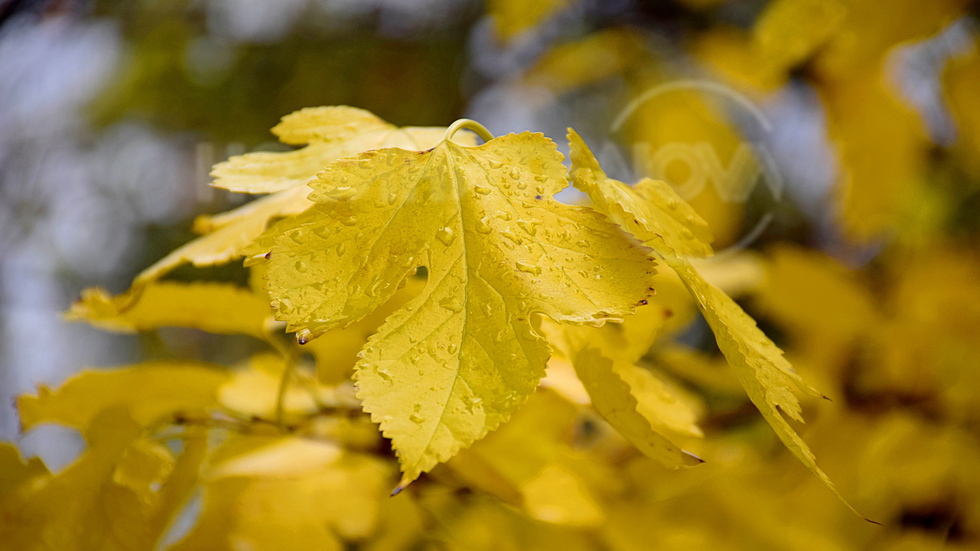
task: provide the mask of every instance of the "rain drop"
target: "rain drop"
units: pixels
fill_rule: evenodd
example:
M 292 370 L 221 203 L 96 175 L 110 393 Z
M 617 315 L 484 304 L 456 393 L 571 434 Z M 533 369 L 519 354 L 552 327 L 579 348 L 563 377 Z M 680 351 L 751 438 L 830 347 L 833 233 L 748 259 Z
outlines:
M 463 302 L 461 297 L 457 296 L 451 296 L 443 299 L 439 302 L 440 306 L 452 312 L 460 312 L 463 308 Z
M 536 228 L 533 221 L 529 222 L 524 220 L 518 220 L 517 224 L 524 230 L 529 234 L 533 236 L 536 234 Z
M 485 234 L 489 234 L 492 230 L 488 223 L 487 218 L 482 218 L 475 223 L 475 228 L 478 233 Z
M 542 271 L 540 267 L 535 265 L 526 264 L 521 262 L 517 262 L 516 266 L 519 271 L 536 275 L 540 275 Z
M 523 244 L 523 239 L 509 230 L 505 230 L 501 232 L 500 231 L 500 235 L 518 245 Z
M 443 227 L 437 231 L 436 235 L 437 239 L 447 247 L 451 245 L 455 240 L 456 236 L 452 228 L 448 227 Z

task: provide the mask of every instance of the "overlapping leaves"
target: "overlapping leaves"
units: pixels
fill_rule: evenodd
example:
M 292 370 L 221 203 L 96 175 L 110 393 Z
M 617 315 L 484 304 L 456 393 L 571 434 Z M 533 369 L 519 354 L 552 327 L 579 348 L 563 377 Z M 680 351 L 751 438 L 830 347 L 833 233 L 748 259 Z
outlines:
M 674 269 L 694 298 L 716 337 L 717 343 L 750 398 L 788 449 L 840 497 L 832 482 L 818 466 L 810 449 L 783 416 L 784 413 L 797 422 L 803 422 L 799 402 L 792 391 L 799 390 L 815 396 L 821 395 L 804 383 L 782 355 L 782 351 L 758 328 L 753 320 L 727 295 L 707 282 L 697 273 L 683 254 L 710 253 L 710 248 L 697 234 L 705 235 L 704 222 L 665 184 L 651 180 L 643 180 L 634 188 L 607 177 L 584 142 L 573 130 L 569 129 L 572 163 L 572 180 L 575 186 L 589 195 L 596 207 L 652 248 L 667 265 Z

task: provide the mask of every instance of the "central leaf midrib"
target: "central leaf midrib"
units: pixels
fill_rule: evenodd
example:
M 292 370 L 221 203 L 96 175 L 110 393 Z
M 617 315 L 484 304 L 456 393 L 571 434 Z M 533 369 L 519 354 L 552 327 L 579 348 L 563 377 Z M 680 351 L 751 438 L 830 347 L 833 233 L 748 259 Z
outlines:
M 445 418 L 457 384 L 461 378 L 461 357 L 463 353 L 463 336 L 465 336 L 468 323 L 469 281 L 468 249 L 466 245 L 466 228 L 464 211 L 462 203 L 462 193 L 451 151 L 447 145 L 445 152 L 453 184 L 455 188 L 457 204 L 459 215 L 458 220 L 460 231 L 458 238 L 461 240 L 462 254 L 460 255 L 463 260 L 462 267 L 464 274 L 464 293 L 462 310 L 463 320 L 463 326 L 460 335 L 460 341 L 457 347 L 455 375 L 443 405 L 443 409 L 433 426 L 432 430 L 426 441 L 423 453 L 424 458 L 429 451 L 435 435 Z M 450 272 L 448 270 L 446 278 Z

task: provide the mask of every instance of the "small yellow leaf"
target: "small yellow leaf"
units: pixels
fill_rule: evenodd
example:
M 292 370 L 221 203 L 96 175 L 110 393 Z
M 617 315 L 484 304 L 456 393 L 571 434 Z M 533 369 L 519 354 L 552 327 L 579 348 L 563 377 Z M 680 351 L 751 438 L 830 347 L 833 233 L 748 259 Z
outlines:
M 637 401 L 637 412 L 647 420 L 653 428 L 659 432 L 690 438 L 700 438 L 705 435 L 697 424 L 698 416 L 703 407 L 697 399 L 669 380 L 654 374 L 651 370 L 633 364 L 614 363 L 613 370 L 629 387 L 632 395 Z
M 267 443 L 223 462 L 216 466 L 210 473 L 210 479 L 239 476 L 245 477 L 280 478 L 293 477 L 330 466 L 339 460 L 343 452 L 341 448 L 335 444 L 290 436 L 283 438 L 269 438 Z M 256 438 L 257 443 L 264 439 Z
M 570 128 L 569 137 L 573 165 L 572 176 L 574 185 L 589 196 L 599 210 L 631 232 L 646 231 L 650 236 L 648 245 L 662 253 L 700 257 L 710 256 L 713 252 L 709 244 L 712 238 L 706 222 L 665 182 L 645 178 L 632 187 L 607 177 L 597 161 L 580 137 Z M 629 208 L 635 205 L 643 205 L 643 208 Z
M 207 222 L 199 222 L 198 226 L 206 226 L 211 232 L 195 239 L 176 249 L 140 273 L 134 280 L 135 287 L 157 279 L 182 264 L 189 263 L 199 267 L 221 264 L 241 257 L 245 249 L 265 230 L 271 219 L 301 213 L 313 205 L 306 197 L 310 190 L 304 186 L 298 186 L 287 190 L 255 200 L 217 217 L 213 217 Z
M 438 144 L 444 136 L 445 128 L 421 128 L 417 127 L 399 128 L 386 122 L 365 110 L 344 106 L 304 108 L 288 115 L 272 130 L 285 144 L 310 144 L 296 151 L 279 153 L 257 152 L 234 157 L 215 166 L 211 173 L 214 186 L 242 193 L 274 193 L 306 184 L 321 170 L 335 160 L 369 150 L 392 147 L 414 150 L 426 150 Z M 461 133 L 457 141 L 466 145 L 475 144 L 475 136 L 470 133 Z
M 369 537 L 376 527 L 381 501 L 386 500 L 392 483 L 390 466 L 371 456 L 347 452 L 333 444 L 307 441 L 294 437 L 235 436 L 225 444 L 231 452 L 218 450 L 213 460 L 214 470 L 206 475 L 202 511 L 195 526 L 173 549 L 178 550 L 214 549 L 253 549 L 257 551 L 288 549 L 344 549 L 341 537 L 353 540 Z
M 3 530 L 3 544 L 11 549 L 82 551 L 97 549 L 112 551 L 152 547 L 156 533 L 146 525 L 148 507 L 129 489 L 112 482 L 112 476 L 128 447 L 142 430 L 121 408 L 111 408 L 100 413 L 85 433 L 88 447 L 77 460 L 60 473 L 44 480 L 35 491 L 26 494 L 18 501 L 3 505 L 10 510 L 0 509 L 0 526 Z
M 528 29 L 536 26 L 569 4 L 571 0 L 541 0 L 534 2 L 522 2 L 515 0 L 488 0 L 487 10 L 494 23 L 495 29 L 498 36 L 503 42 L 507 42 Z
M 154 499 L 152 488 L 163 484 L 174 469 L 175 458 L 166 445 L 156 440 L 140 439 L 132 443 L 125 451 L 111 476 L 112 482 L 122 487 L 129 488 L 142 502 L 148 502 Z
M 227 373 L 206 364 L 191 362 L 157 361 L 106 371 L 87 370 L 74 375 L 54 391 L 45 386 L 39 386 L 37 396 L 21 395 L 17 402 L 23 431 L 27 430 L 39 423 L 50 422 L 85 430 L 101 411 L 115 407 L 123 407 L 140 426 L 148 426 L 179 413 L 204 410 L 216 405 L 216 390 L 227 378 Z
M 596 526 L 601 524 L 604 516 L 593 489 L 588 484 L 591 480 L 583 470 L 580 452 L 570 447 L 577 415 L 576 407 L 548 391 L 537 391 L 509 423 L 447 463 L 467 483 L 504 501 L 523 508 L 530 517 L 546 522 L 576 526 Z
M 524 497 L 524 507 L 532 517 L 546 522 L 574 526 L 600 526 L 604 518 L 603 511 L 582 481 L 574 472 L 557 463 L 549 463 L 535 475 L 521 486 Z
M 247 289 L 224 283 L 198 283 L 188 284 L 164 282 L 156 283 L 113 297 L 100 287 L 83 290 L 81 300 L 72 305 L 65 317 L 70 320 L 84 320 L 98 327 L 112 331 L 130 333 L 166 327 L 184 327 L 200 329 L 211 333 L 228 334 L 240 333 L 262 338 L 266 336 L 265 319 L 273 314 L 267 300 L 254 294 Z
M 5 502 L 15 496 L 22 490 L 22 486 L 27 486 L 50 475 L 49 471 L 42 461 L 38 457 L 33 457 L 24 462 L 16 445 L 9 442 L 0 442 L 0 510 L 3 511 Z M 0 512 L 0 526 L 2 528 L 4 515 Z
M 428 280 L 423 292 L 389 317 L 363 349 L 356 376 L 364 406 L 398 450 L 407 483 L 503 423 L 536 387 L 549 353 L 546 342 L 532 330 L 531 315 L 539 312 L 559 322 L 598 323 L 628 314 L 650 292 L 646 283 L 654 267 L 644 251 L 593 210 L 559 204 L 552 196 L 566 185 L 565 171 L 554 143 L 537 133 L 498 137 L 479 147 L 467 148 L 447 140 L 426 153 L 387 148 L 334 162 L 311 186 L 317 207 L 280 223 L 269 234 L 277 234 L 266 262 L 270 294 L 277 304 L 279 317 L 304 340 L 364 317 L 389 299 L 403 280 L 419 266 L 427 266 Z M 251 258 L 265 259 L 260 250 L 254 250 Z
M 632 365 L 615 366 L 613 360 L 606 357 L 596 348 L 581 348 L 572 358 L 573 364 L 583 384 L 589 393 L 593 405 L 599 413 L 609 424 L 647 456 L 652 458 L 671 468 L 696 465 L 703 462 L 700 458 L 683 451 L 662 434 L 667 427 L 659 411 L 650 416 L 642 415 L 638 409 L 638 402 L 632 391 L 630 384 L 622 379 L 619 372 Z M 670 412 L 669 406 L 663 411 Z M 650 422 L 656 423 L 656 429 Z
M 778 0 L 768 4 L 756 23 L 753 32 L 756 47 L 755 60 L 762 60 L 776 71 L 788 71 L 811 56 L 838 31 L 844 19 L 847 9 L 839 0 Z
M 279 399 L 279 389 L 287 361 L 277 354 L 256 354 L 248 360 L 247 365 L 234 371 L 227 380 L 219 389 L 217 399 L 222 406 L 242 414 L 269 419 L 275 418 Z M 283 398 L 283 412 L 292 415 L 308 415 L 318 410 L 318 399 L 327 393 L 327 389 L 318 387 L 313 389 L 292 381 Z

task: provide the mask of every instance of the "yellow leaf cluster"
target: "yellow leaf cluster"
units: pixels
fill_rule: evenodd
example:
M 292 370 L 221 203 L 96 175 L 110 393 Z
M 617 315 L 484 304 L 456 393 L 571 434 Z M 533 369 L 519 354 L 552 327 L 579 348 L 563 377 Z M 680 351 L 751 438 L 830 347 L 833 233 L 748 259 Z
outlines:
M 817 465 L 810 449 L 782 415 L 802 423 L 801 408 L 793 390 L 800 390 L 815 396 L 821 395 L 804 383 L 784 358 L 780 349 L 757 328 L 755 323 L 731 298 L 704 280 L 681 254 L 711 253 L 707 243 L 696 236 L 704 231 L 704 222 L 665 184 L 648 180 L 636 189 L 606 177 L 582 139 L 570 128 L 569 135 L 572 151 L 572 181 L 578 188 L 587 193 L 599 209 L 650 247 L 676 272 L 697 302 L 701 311 L 715 335 L 718 344 L 750 398 L 785 445 L 838 496 L 838 492 L 829 478 Z
M 782 415 L 802 421 L 794 387 L 810 391 L 778 350 L 730 298 L 699 275 L 687 257 L 709 257 L 712 235 L 703 219 L 665 183 L 647 179 L 632 187 L 609 179 L 578 135 L 570 131 L 572 170 L 567 171 L 553 141 L 540 134 L 524 133 L 493 138 L 478 124 L 465 120 L 447 129 L 398 129 L 361 110 L 318 107 L 291 114 L 274 130 L 285 143 L 309 145 L 293 152 L 243 155 L 215 167 L 216 185 L 235 191 L 271 195 L 198 224 L 208 233 L 139 276 L 131 291 L 114 298 L 100 289 L 88 290 L 68 315 L 114 331 L 141 332 L 172 326 L 257 337 L 267 348 L 230 367 L 169 360 L 79 374 L 54 391 L 45 387 L 18 401 L 24 429 L 53 422 L 81 430 L 89 446 L 70 468 L 56 475 L 6 449 L 0 459 L 12 465 L 10 511 L 22 506 L 37 521 L 18 528 L 16 541 L 47 541 L 62 522 L 77 522 L 85 509 L 51 511 L 50 494 L 56 491 L 82 496 L 81 507 L 102 501 L 114 508 L 76 549 L 114 538 L 121 548 L 164 542 L 173 549 L 273 549 L 299 546 L 332 549 L 399 541 L 408 546 L 428 530 L 421 518 L 448 514 L 458 499 L 415 487 L 393 506 L 381 500 L 396 484 L 394 461 L 386 460 L 378 431 L 390 440 L 402 473 L 395 494 L 428 471 L 430 481 L 476 489 L 523 511 L 519 518 L 477 500 L 441 524 L 463 533 L 442 535 L 467 542 L 478 531 L 469 512 L 498 516 L 512 530 L 565 539 L 569 534 L 527 528 L 526 519 L 565 529 L 599 530 L 620 515 L 610 506 L 630 491 L 616 481 L 615 463 L 649 458 L 669 470 L 703 463 L 683 447 L 705 448 L 698 419 L 705 406 L 672 377 L 701 361 L 675 348 L 653 347 L 694 316 L 685 288 L 712 328 L 740 383 L 786 445 L 832 489 L 807 447 Z M 156 281 L 175 262 L 204 262 L 208 255 L 225 260 L 245 256 L 252 289 L 227 284 Z M 570 183 L 589 194 L 594 207 L 566 205 L 554 199 Z M 174 535 L 174 525 L 198 494 L 200 511 L 191 528 Z M 731 395 L 731 381 L 702 379 Z M 298 341 L 285 342 L 271 313 Z M 656 274 L 653 252 L 673 271 Z M 548 365 L 547 389 L 536 391 Z M 468 129 L 485 138 L 478 147 Z

